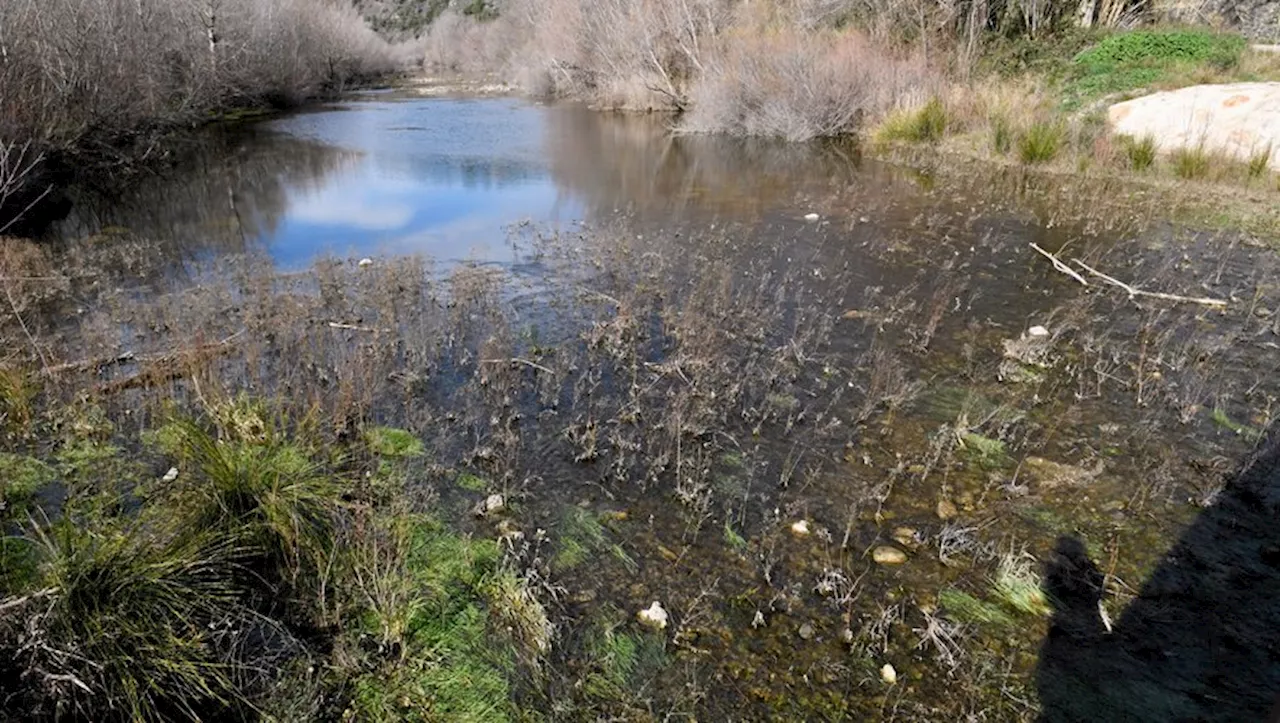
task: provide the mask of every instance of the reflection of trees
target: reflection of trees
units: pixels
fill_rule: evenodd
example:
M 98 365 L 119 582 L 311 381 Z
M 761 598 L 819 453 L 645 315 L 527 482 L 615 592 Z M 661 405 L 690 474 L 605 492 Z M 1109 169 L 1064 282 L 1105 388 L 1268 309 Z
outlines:
M 548 126 L 546 145 L 553 178 L 565 191 L 581 197 L 590 210 L 605 211 L 620 207 L 655 210 L 691 204 L 708 211 L 751 215 L 768 202 L 792 198 L 802 188 L 812 188 L 816 180 L 826 184 L 850 181 L 857 170 L 857 154 L 852 145 L 840 143 L 791 144 L 767 139 L 740 139 L 718 136 L 674 135 L 667 131 L 667 117 L 603 115 L 582 108 L 564 107 L 549 109 L 554 116 Z
M 287 209 L 289 188 L 318 188 L 330 174 L 359 160 L 356 152 L 258 129 L 233 129 L 207 132 L 181 149 L 181 161 L 170 171 L 147 177 L 123 189 L 78 188 L 71 191 L 75 203 L 69 216 L 54 228 L 55 235 L 67 239 L 83 238 L 113 227 L 127 229 L 131 235 L 159 244 L 170 260 L 180 261 L 204 252 L 244 252 L 254 239 L 274 231 Z
M 467 188 L 494 189 L 541 179 L 546 173 L 544 164 L 537 159 L 528 160 L 496 156 L 434 154 L 420 154 L 408 153 L 380 163 L 417 181 L 428 181 L 450 186 L 459 185 Z

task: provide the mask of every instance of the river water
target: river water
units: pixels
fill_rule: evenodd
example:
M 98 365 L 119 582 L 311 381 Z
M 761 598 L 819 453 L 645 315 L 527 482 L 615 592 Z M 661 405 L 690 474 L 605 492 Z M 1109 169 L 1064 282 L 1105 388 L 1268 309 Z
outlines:
M 416 363 L 410 351 L 396 352 L 394 378 L 455 378 L 447 390 L 411 385 L 418 407 L 469 399 L 473 412 L 440 413 L 471 453 L 456 465 L 501 475 L 503 492 L 521 497 L 520 526 L 550 530 L 566 652 L 580 630 L 613 612 L 619 627 L 656 598 L 673 611 L 665 663 L 630 681 L 629 711 L 706 720 L 968 720 L 1089 719 L 1220 720 L 1254 709 L 1276 683 L 1274 671 L 1249 671 L 1259 683 L 1222 714 L 1208 715 L 1230 667 L 1213 635 L 1179 644 L 1186 606 L 1224 600 L 1222 629 L 1266 627 L 1271 608 L 1209 574 L 1176 577 L 1181 587 L 1209 591 L 1171 600 L 1159 572 L 1201 551 L 1218 568 L 1258 571 L 1235 557 L 1273 544 L 1214 521 L 1214 510 L 1244 503 L 1225 480 L 1253 451 L 1280 395 L 1275 259 L 1242 235 L 1181 228 L 1145 192 L 1007 169 L 873 161 L 847 142 L 800 145 L 672 135 L 661 117 L 608 116 L 572 105 L 539 105 L 516 99 L 376 93 L 270 121 L 212 131 L 175 170 L 108 196 L 83 192 L 53 233 L 71 245 L 122 234 L 152 240 L 133 272 L 140 296 L 180 297 L 182 286 L 225 259 L 246 258 L 292 275 L 322 264 L 315 286 L 337 326 L 350 349 L 381 353 L 364 335 L 388 317 L 406 326 L 398 296 L 377 308 L 326 296 L 329 282 L 366 256 L 404 294 L 407 257 L 431 258 L 437 273 L 452 274 L 452 302 L 483 320 L 486 307 L 458 291 L 479 283 L 458 269 L 565 275 L 560 287 L 594 294 L 580 358 L 547 319 L 572 315 L 547 300 L 547 286 L 522 286 L 470 354 Z M 200 327 L 204 340 L 244 333 L 219 314 L 203 320 L 148 311 L 130 319 L 131 337 L 111 335 L 104 356 L 149 343 L 144 329 Z M 1032 244 L 1150 290 L 1224 300 L 1226 307 L 1135 298 L 1091 275 L 1087 287 L 1056 271 Z M 499 338 L 526 377 L 483 373 Z M 429 415 L 400 397 L 384 408 L 388 420 L 409 425 Z M 1076 620 L 1100 630 L 1099 601 L 1118 633 L 1048 635 Z M 560 415 L 565 419 L 511 441 L 510 427 Z M 1099 589 L 1079 612 L 1071 570 Z M 607 559 L 571 564 L 566 539 Z M 466 516 L 475 489 L 440 494 Z M 247 290 L 218 300 L 237 312 L 253 303 Z M 674 433 L 627 432 L 638 416 Z M 1175 654 L 1193 662 L 1184 669 L 1147 660 Z M 578 381 L 550 389 L 542 373 Z M 596 388 L 633 400 L 614 406 Z M 1274 576 L 1252 583 L 1271 592 Z

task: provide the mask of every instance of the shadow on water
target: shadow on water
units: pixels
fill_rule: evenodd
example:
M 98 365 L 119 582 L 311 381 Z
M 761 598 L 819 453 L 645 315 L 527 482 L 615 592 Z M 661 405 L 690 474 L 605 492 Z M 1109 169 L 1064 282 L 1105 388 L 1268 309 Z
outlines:
M 1273 441 L 1227 484 L 1213 505 L 1200 514 L 1169 551 L 1108 634 L 1098 610 L 1105 576 L 1087 556 L 1083 542 L 1071 536 L 1060 538 L 1045 578 L 1045 588 L 1056 609 L 1041 654 L 1037 680 L 1045 723 L 1085 721 L 1276 721 L 1277 694 L 1280 690 L 1280 524 L 1280 445 Z

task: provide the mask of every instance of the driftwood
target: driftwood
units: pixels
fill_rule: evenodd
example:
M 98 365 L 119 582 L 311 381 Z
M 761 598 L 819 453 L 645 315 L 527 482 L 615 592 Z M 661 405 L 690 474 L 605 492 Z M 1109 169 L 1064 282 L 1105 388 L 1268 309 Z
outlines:
M 1093 276 L 1109 284 L 1122 289 L 1132 298 L 1142 296 L 1176 302 L 1192 303 L 1221 308 L 1228 307 L 1228 301 L 1209 297 L 1194 297 L 1158 292 L 1145 291 L 1134 287 L 1100 271 L 1077 259 L 1071 259 L 1072 262 Z M 1088 286 L 1087 282 L 1079 273 L 1072 269 L 1052 254 L 1046 251 L 1034 243 L 1030 243 L 1031 247 L 1037 252 L 1051 261 L 1055 269 L 1069 276 L 1084 286 Z
M 1151 292 L 1138 289 L 1105 274 L 1078 260 L 1073 260 L 1073 262 L 1091 274 L 1110 284 L 1114 285 L 1126 291 L 1130 297 L 1143 296 L 1178 302 L 1194 303 L 1208 306 L 1221 307 L 1227 307 L 1228 301 L 1219 299 L 1206 297 L 1191 297 L 1158 292 Z
M 554 371 L 544 366 L 528 360 L 520 358 L 507 358 L 503 359 L 483 359 L 478 362 L 482 364 L 521 364 L 544 372 L 548 374 L 555 375 Z

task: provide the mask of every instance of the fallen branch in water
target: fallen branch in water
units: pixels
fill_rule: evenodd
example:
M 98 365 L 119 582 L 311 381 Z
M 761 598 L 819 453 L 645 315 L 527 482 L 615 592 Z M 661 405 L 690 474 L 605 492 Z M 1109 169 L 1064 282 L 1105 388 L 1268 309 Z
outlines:
M 1185 302 L 1217 307 L 1226 307 L 1229 303 L 1224 300 L 1206 297 L 1190 297 L 1158 292 L 1151 292 L 1138 289 L 1105 274 L 1093 268 L 1076 258 L 1073 262 L 1091 274 L 1110 284 L 1114 285 L 1126 291 L 1130 297 L 1143 296 L 1178 302 Z
M 1035 243 L 1029 245 L 1037 252 L 1050 260 L 1055 269 L 1071 277 L 1084 286 L 1088 286 L 1087 281 L 1078 273 L 1059 260 L 1056 256 L 1044 250 Z
M 136 360 L 134 352 L 130 351 L 113 356 L 94 359 L 89 359 L 59 364 L 48 367 L 43 370 L 44 375 L 51 376 L 63 372 L 100 371 L 107 367 Z
M 519 358 L 507 358 L 505 359 L 483 359 L 478 363 L 485 364 L 521 364 L 545 372 L 554 376 L 555 372 L 548 368 L 531 361 Z
M 190 367 L 196 363 L 210 360 L 227 352 L 234 348 L 232 342 L 243 334 L 242 330 L 215 343 L 200 345 L 196 347 L 150 357 L 141 357 L 136 360 L 141 367 L 140 371 L 132 376 L 104 383 L 95 390 L 99 393 L 107 395 L 138 387 L 147 387 L 188 376 Z
M 327 323 L 330 328 L 338 329 L 377 333 L 389 333 L 391 329 L 384 329 L 373 327 L 367 327 L 331 321 Z

